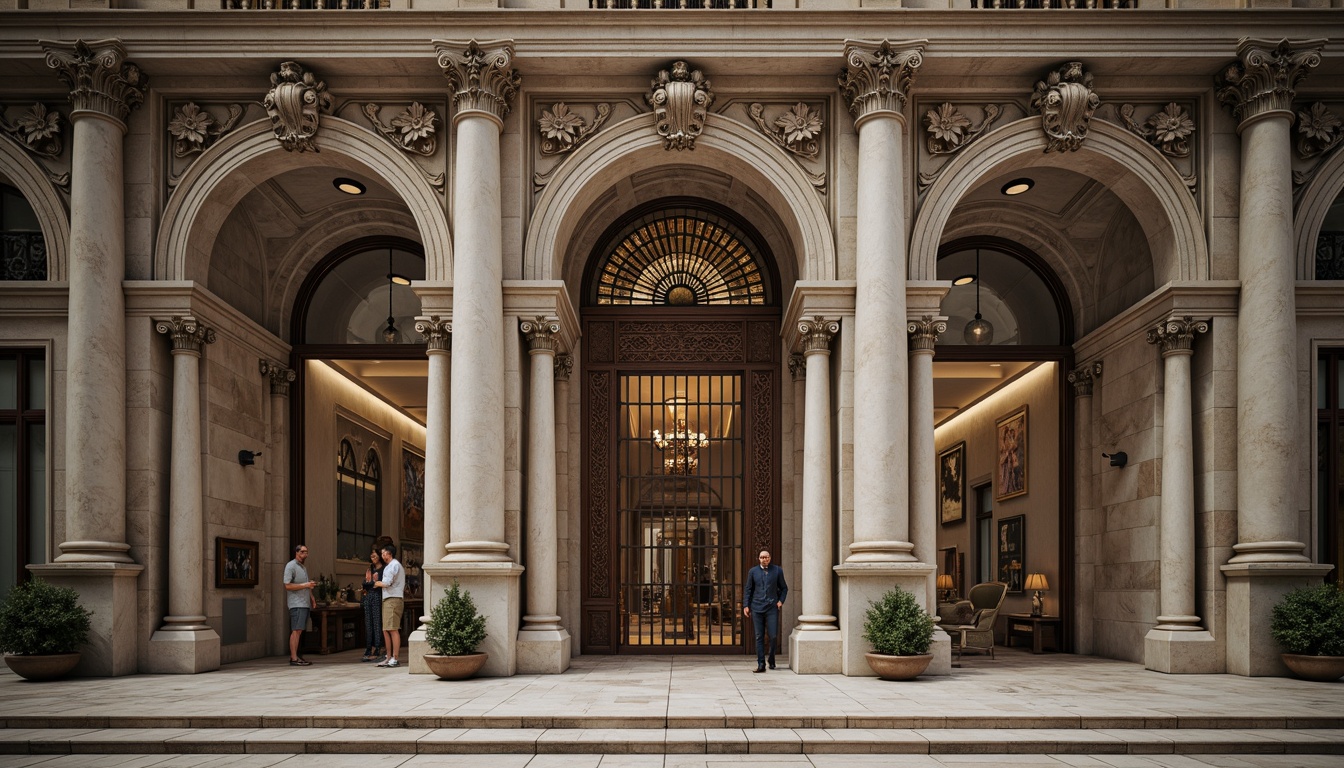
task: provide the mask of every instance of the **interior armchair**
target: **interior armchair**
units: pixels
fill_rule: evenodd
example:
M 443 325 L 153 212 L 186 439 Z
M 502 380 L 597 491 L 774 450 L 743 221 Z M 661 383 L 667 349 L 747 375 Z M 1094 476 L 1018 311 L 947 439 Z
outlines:
M 987 651 L 994 659 L 994 626 L 998 613 L 1007 591 L 1007 585 L 1000 582 L 988 582 L 974 585 L 968 593 L 968 599 L 957 602 L 941 613 L 940 627 L 950 635 L 958 666 L 963 652 L 968 651 Z

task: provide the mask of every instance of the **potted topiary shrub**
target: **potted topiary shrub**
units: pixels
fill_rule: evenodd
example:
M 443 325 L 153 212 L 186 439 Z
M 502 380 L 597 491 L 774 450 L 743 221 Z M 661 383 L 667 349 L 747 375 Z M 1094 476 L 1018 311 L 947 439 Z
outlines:
M 915 678 L 926 670 L 933 657 L 929 653 L 934 627 L 933 617 L 922 609 L 913 595 L 897 586 L 882 596 L 880 601 L 871 604 L 865 615 L 864 637 L 873 647 L 873 652 L 865 654 L 868 664 L 880 678 L 888 680 L 907 680 Z
M 1290 592 L 1273 608 L 1270 628 L 1271 634 L 1284 650 L 1281 656 L 1284 662 L 1295 675 L 1304 679 L 1331 683 L 1344 676 L 1344 594 L 1334 585 L 1328 583 L 1313 587 L 1303 587 Z
M 425 655 L 424 659 L 431 672 L 443 679 L 452 680 L 466 679 L 477 673 L 487 661 L 489 655 L 475 650 L 486 637 L 485 618 L 479 613 L 469 592 L 461 589 L 455 580 L 451 587 L 432 609 L 426 628 L 426 641 L 434 653 Z
M 74 669 L 80 659 L 79 647 L 85 643 L 90 629 L 89 612 L 79 605 L 77 592 L 73 589 L 55 586 L 36 577 L 13 587 L 0 605 L 0 651 L 5 652 L 4 662 L 18 675 L 33 681 L 56 679 L 65 676 Z

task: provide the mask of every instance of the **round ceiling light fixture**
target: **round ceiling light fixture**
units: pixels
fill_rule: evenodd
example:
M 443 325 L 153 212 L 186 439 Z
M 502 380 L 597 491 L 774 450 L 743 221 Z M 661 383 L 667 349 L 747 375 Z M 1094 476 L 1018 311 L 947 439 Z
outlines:
M 366 186 L 362 183 L 354 179 L 343 177 L 338 177 L 333 180 L 333 184 L 336 189 L 346 194 L 354 196 L 363 195 L 367 190 Z
M 961 286 L 968 285 L 975 282 L 977 277 L 975 274 L 966 274 L 955 278 L 952 282 L 952 286 Z
M 1010 181 L 1003 186 L 1001 190 L 1002 194 L 1008 196 L 1014 196 L 1022 194 L 1033 188 L 1035 183 L 1033 179 L 1025 177 L 1021 177 Z

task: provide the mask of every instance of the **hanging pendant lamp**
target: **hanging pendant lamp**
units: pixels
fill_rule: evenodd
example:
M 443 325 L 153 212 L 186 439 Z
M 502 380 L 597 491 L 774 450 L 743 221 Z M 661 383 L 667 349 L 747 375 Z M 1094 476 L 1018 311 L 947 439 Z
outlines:
M 964 332 L 964 340 L 969 345 L 979 346 L 992 344 L 993 338 L 993 327 L 991 323 L 983 318 L 980 311 L 980 287 L 981 283 L 980 262 L 980 253 L 977 247 L 976 252 L 976 269 L 975 273 L 976 293 L 976 313 L 973 320 L 966 324 Z
M 389 266 L 387 275 L 388 283 L 388 311 L 387 324 L 382 333 L 384 342 L 390 344 L 398 343 L 401 335 L 396 327 L 393 312 L 393 285 L 396 277 L 393 271 L 393 251 L 389 246 L 388 260 Z

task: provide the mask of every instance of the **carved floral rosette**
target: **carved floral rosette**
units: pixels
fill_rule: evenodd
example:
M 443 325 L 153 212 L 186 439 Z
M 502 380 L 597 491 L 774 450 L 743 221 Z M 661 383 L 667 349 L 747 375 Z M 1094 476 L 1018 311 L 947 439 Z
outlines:
M 209 110 L 201 107 L 193 101 L 189 101 L 173 109 L 173 115 L 167 126 L 167 131 L 173 139 L 173 155 L 177 158 L 183 158 L 203 151 L 236 127 L 247 110 L 240 104 L 227 104 L 228 117 L 222 120 Z
M 437 148 L 437 136 L 439 117 L 433 108 L 424 106 L 419 101 L 413 101 L 391 120 L 390 124 L 383 123 L 379 116 L 382 106 L 376 103 L 363 104 L 362 113 L 372 125 L 375 131 L 393 145 L 406 152 L 423 156 L 432 156 Z
M 678 60 L 672 64 L 670 70 L 661 70 L 651 84 L 651 92 L 645 96 L 646 102 L 655 113 L 657 133 L 664 139 L 665 149 L 694 149 L 695 140 L 702 133 L 708 110 L 713 103 L 715 98 L 710 81 L 698 70 L 692 70 L 686 61 Z
M 277 71 L 270 76 L 271 88 L 262 102 L 272 123 L 272 129 L 283 148 L 289 151 L 319 151 L 314 141 L 319 125 L 320 114 L 330 112 L 334 98 L 326 89 L 326 85 L 296 62 L 288 61 L 282 63 Z
M 1093 76 L 1084 70 L 1082 62 L 1071 61 L 1050 72 L 1045 80 L 1037 82 L 1031 101 L 1032 110 L 1042 116 L 1042 127 L 1047 138 L 1046 152 L 1057 151 L 1075 151 L 1080 148 L 1087 135 L 1091 118 L 1101 102 L 1100 97 L 1092 90 Z
M 1293 173 L 1294 195 L 1299 195 L 1329 158 L 1344 145 L 1344 101 L 1306 101 L 1294 104 L 1292 134 L 1294 142 Z
M 55 109 L 48 108 L 45 103 L 35 102 L 11 122 L 6 119 L 6 109 L 0 104 L 0 130 L 14 139 L 17 144 L 25 150 L 40 157 L 49 158 L 59 157 L 63 149 L 64 117 Z
M 594 106 L 595 113 L 591 121 L 587 121 L 564 102 L 554 102 L 548 109 L 543 108 L 536 122 L 541 141 L 540 152 L 544 157 L 572 152 L 594 135 L 610 118 L 612 112 L 611 103 L 599 103 Z
M 1113 107 L 1107 104 L 1098 111 L 1098 117 L 1106 114 L 1109 121 L 1122 126 L 1151 145 L 1166 158 L 1192 192 L 1197 188 L 1199 163 L 1198 144 L 1195 138 L 1198 133 L 1197 104 L 1192 101 L 1182 102 L 1169 101 L 1136 104 L 1126 103 Z
M 918 190 L 921 194 L 938 179 L 952 159 L 997 125 L 999 121 L 1010 122 L 1030 115 L 1023 104 L 1011 101 L 993 103 L 981 100 L 971 101 L 950 101 L 934 98 L 930 100 L 917 99 L 912 112 L 918 116 L 918 129 L 923 135 L 918 154 Z

